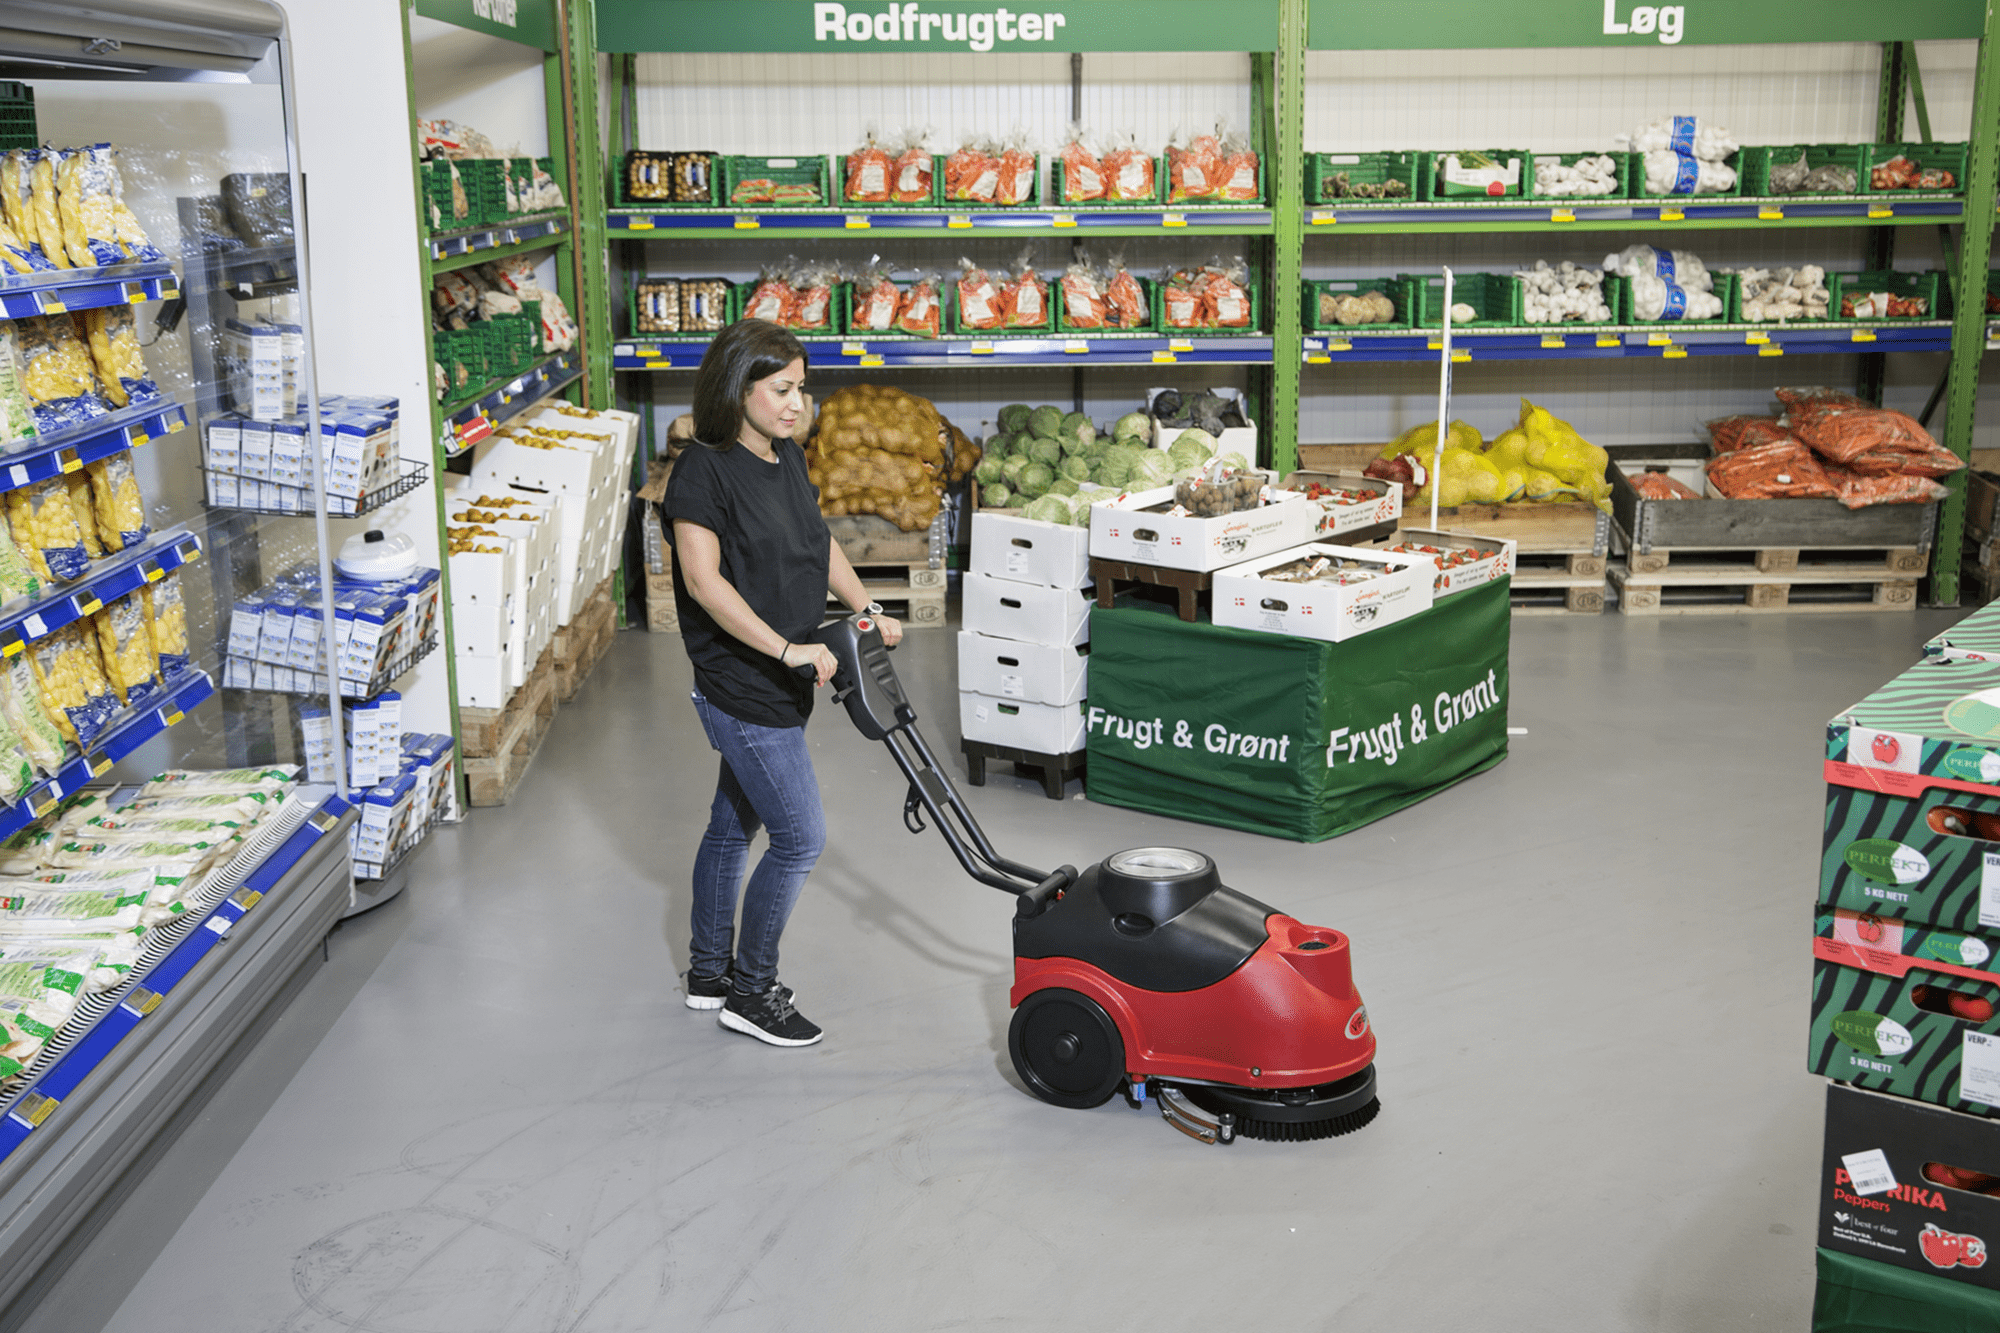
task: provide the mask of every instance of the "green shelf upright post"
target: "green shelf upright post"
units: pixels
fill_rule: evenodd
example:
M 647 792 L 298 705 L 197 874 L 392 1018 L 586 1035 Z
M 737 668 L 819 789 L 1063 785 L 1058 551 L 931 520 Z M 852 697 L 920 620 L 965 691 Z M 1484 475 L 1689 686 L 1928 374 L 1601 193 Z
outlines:
M 1283 475 L 1298 466 L 1300 391 L 1303 329 L 1302 288 L 1304 211 L 1303 176 L 1304 57 L 1307 34 L 1307 0 L 1279 0 L 1279 33 L 1275 64 L 1276 144 L 1267 166 L 1267 179 L 1273 183 L 1272 351 L 1270 423 L 1271 465 Z

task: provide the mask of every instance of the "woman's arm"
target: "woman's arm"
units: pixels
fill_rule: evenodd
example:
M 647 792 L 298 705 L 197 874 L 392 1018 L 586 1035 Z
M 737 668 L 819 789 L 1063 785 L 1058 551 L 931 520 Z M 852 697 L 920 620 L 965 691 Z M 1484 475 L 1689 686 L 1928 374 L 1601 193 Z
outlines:
M 836 539 L 830 539 L 828 586 L 831 591 L 854 612 L 859 612 L 869 605 L 871 600 L 861 580 L 854 570 Z M 899 642 L 903 632 L 900 622 L 882 613 L 876 619 L 886 647 L 893 647 Z
M 831 652 L 820 644 L 791 644 L 767 625 L 720 572 L 720 542 L 711 530 L 688 520 L 676 519 L 673 525 L 675 552 L 689 593 L 727 633 L 757 651 L 780 660 L 785 666 L 813 665 L 819 685 L 827 684 L 836 666 Z

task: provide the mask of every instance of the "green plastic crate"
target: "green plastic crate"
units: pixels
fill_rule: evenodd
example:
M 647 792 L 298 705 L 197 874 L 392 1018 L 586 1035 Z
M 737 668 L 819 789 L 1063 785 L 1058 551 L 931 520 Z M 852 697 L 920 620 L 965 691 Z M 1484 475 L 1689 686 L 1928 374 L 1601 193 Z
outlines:
M 811 338 L 839 337 L 846 335 L 848 319 L 849 283 L 837 282 L 831 285 L 827 328 L 807 330 L 795 328 L 790 329 L 797 336 Z M 751 297 L 759 284 L 755 281 L 737 284 L 732 295 L 730 315 L 732 323 L 748 317 Z
M 1046 282 L 1048 293 L 1045 309 L 1046 320 L 1038 325 L 1005 326 L 983 329 L 967 326 L 962 321 L 958 298 L 957 281 L 953 279 L 947 282 L 948 293 L 941 289 L 941 296 L 948 295 L 949 315 L 945 325 L 955 337 L 981 339 L 1039 333 L 1045 334 L 1055 330 L 1060 300 L 1060 278 L 1047 275 L 1038 270 L 1036 275 Z
M 1461 273 L 1455 275 L 1454 302 L 1468 304 L 1475 310 L 1475 319 L 1464 322 L 1454 322 L 1454 328 L 1478 328 L 1517 327 L 1523 325 L 1520 285 L 1511 273 Z M 1442 274 L 1397 275 L 1409 282 L 1418 312 L 1418 327 L 1442 328 L 1444 314 Z
M 1635 155 L 1629 152 L 1607 152 L 1603 153 L 1533 153 L 1526 168 L 1527 178 L 1524 184 L 1524 197 L 1555 202 L 1587 205 L 1608 200 L 1625 200 L 1633 197 L 1639 185 L 1639 179 L 1635 174 Z M 1610 195 L 1565 195 L 1544 193 L 1540 188 L 1537 164 L 1553 163 L 1571 167 L 1582 158 L 1609 157 L 1614 161 L 1615 188 Z
M 1147 317 L 1140 325 L 1131 327 L 1077 328 L 1070 326 L 1060 279 L 1051 283 L 1051 302 L 1055 309 L 1057 331 L 1089 337 L 1118 334 L 1152 333 L 1158 331 L 1157 306 L 1154 294 L 1155 282 L 1134 275 L 1134 280 L 1138 283 L 1145 298 Z
M 703 275 L 688 277 L 673 275 L 649 275 L 637 280 L 627 291 L 628 328 L 631 337 L 638 339 L 709 338 L 720 332 L 720 328 L 688 328 L 688 284 L 699 282 L 719 282 L 725 284 L 724 308 L 721 313 L 721 328 L 733 323 L 740 317 L 740 303 L 735 285 L 732 280 Z M 681 328 L 677 330 L 660 330 L 644 331 L 639 328 L 639 283 L 673 281 L 681 284 L 680 308 Z
M 930 188 L 922 199 L 907 201 L 891 199 L 880 201 L 848 199 L 847 194 L 848 161 L 853 154 L 842 154 L 832 159 L 834 201 L 838 207 L 857 211 L 936 210 L 943 200 L 943 156 L 932 154 Z M 896 179 L 896 163 L 901 155 L 889 153 L 891 162 L 889 183 L 893 190 Z
M 1868 162 L 1871 172 L 1898 156 L 1906 157 L 1921 168 L 1940 168 L 1952 172 L 1954 185 L 1939 188 L 1941 192 L 1964 192 L 1970 145 L 1964 141 L 1936 143 L 1893 142 L 1870 145 Z M 1933 191 L 1890 188 L 1876 189 L 1871 177 L 1863 182 L 1865 192 L 1889 195 L 1928 193 Z
M 40 141 L 37 129 L 33 87 L 16 81 L 0 81 L 0 150 L 20 148 L 27 149 L 38 147 Z
M 1867 192 L 1870 163 L 1870 146 L 1865 144 L 1806 144 L 1808 145 L 1750 146 L 1741 151 L 1741 193 L 1747 196 L 1786 199 L 1845 193 L 1861 194 Z M 1854 191 L 1796 191 L 1790 194 L 1773 194 L 1770 182 L 1772 166 L 1796 163 L 1802 153 L 1810 170 L 1832 165 L 1855 170 L 1857 182 Z
M 1511 187 L 1486 188 L 1446 183 L 1443 178 L 1447 158 L 1458 154 L 1443 152 L 1429 153 L 1429 198 L 1433 200 L 1495 198 L 1521 198 L 1531 171 L 1529 152 L 1512 149 L 1484 149 L 1479 151 L 1503 166 L 1510 160 L 1518 161 L 1520 168 L 1517 179 Z M 1459 150 L 1466 153 L 1476 150 Z
M 1720 314 L 1705 320 L 1646 320 L 1639 318 L 1632 304 L 1630 279 L 1619 276 L 1617 280 L 1625 290 L 1624 323 L 1641 327 L 1670 329 L 1679 327 L 1722 324 L 1734 320 L 1740 313 L 1735 275 L 1731 274 L 1712 273 L 1714 295 L 1718 297 L 1722 306 Z
M 721 156 L 711 151 L 701 150 L 633 150 L 624 155 L 615 189 L 619 206 L 646 209 L 685 209 L 718 207 L 721 196 Z M 683 156 L 700 156 L 707 160 L 706 190 L 702 198 L 684 199 L 637 195 L 632 187 L 635 168 L 643 159 L 650 159 L 663 171 L 672 172 L 670 159 Z M 670 180 L 660 187 L 672 191 Z
M 1251 208 L 1261 206 L 1268 197 L 1266 181 L 1266 154 L 1258 153 L 1257 158 L 1256 193 L 1252 199 L 1224 199 L 1217 197 L 1191 198 L 1177 201 L 1172 199 L 1172 193 L 1169 158 L 1163 153 L 1156 161 L 1156 180 L 1160 185 L 1164 202 L 1171 208 Z
M 949 154 L 936 154 L 934 158 L 934 179 L 936 206 L 955 211 L 1001 211 L 1039 207 L 1042 189 L 1043 158 L 1035 154 L 1035 169 L 1028 193 L 1020 202 L 1011 204 L 950 198 L 946 192 L 945 169 Z
M 1630 323 L 1630 300 L 1629 281 L 1616 273 L 1605 273 L 1602 288 L 1609 314 L 1605 320 L 1567 320 L 1544 324 L 1528 324 L 1527 318 L 1525 286 L 1518 277 L 1514 279 L 1517 290 L 1521 319 L 1524 326 L 1537 330 L 1558 331 L 1573 329 L 1590 329 Z M 1725 304 L 1725 315 L 1729 311 Z
M 882 330 L 860 327 L 857 322 L 854 284 L 842 284 L 848 336 L 858 340 L 864 339 L 870 342 L 889 340 L 933 342 L 933 335 L 908 332 L 896 327 Z M 939 303 L 939 337 L 950 334 L 948 307 L 952 284 L 942 280 L 936 285 Z M 907 292 L 910 283 L 897 281 L 899 291 Z
M 1145 199 L 1117 200 L 1098 199 L 1083 201 L 1071 201 L 1064 198 L 1065 164 L 1059 154 L 1050 158 L 1050 208 L 1059 210 L 1108 208 L 1113 209 L 1139 209 L 1159 207 L 1165 195 L 1165 173 L 1162 159 L 1154 159 L 1154 192 Z
M 433 353 L 437 363 L 445 368 L 447 375 L 446 403 L 455 402 L 474 396 L 489 380 L 486 356 L 486 338 L 474 329 L 437 331 L 433 335 Z
M 1633 153 L 1632 198 L 1650 203 L 1670 204 L 1740 197 L 1744 194 L 1744 150 L 1725 158 L 1723 164 L 1732 168 L 1737 174 L 1731 186 L 1723 190 L 1700 194 L 1673 194 L 1655 195 L 1646 192 L 1644 160 L 1646 154 Z
M 1246 326 L 1188 328 L 1169 324 L 1166 317 L 1166 283 L 1154 284 L 1151 293 L 1153 317 L 1157 333 L 1168 337 L 1193 336 L 1252 336 L 1267 332 L 1263 317 L 1261 283 L 1255 274 L 1244 286 L 1250 302 L 1250 323 Z
M 1429 154 L 1421 152 L 1384 152 L 1332 153 L 1308 153 L 1305 197 L 1309 205 L 1336 203 L 1344 205 L 1384 203 L 1401 204 L 1429 198 Z M 1351 183 L 1374 186 L 1397 180 L 1406 187 L 1406 193 L 1389 198 L 1373 199 L 1333 194 L 1337 177 L 1344 174 Z
M 1724 315 L 1728 322 L 1770 326 L 1775 327 L 1825 323 L 1825 319 L 1802 317 L 1780 321 L 1775 319 L 1753 320 L 1744 312 L 1745 296 L 1741 282 L 1733 275 L 1729 275 L 1731 284 L 1729 295 L 1729 306 Z M 1831 274 L 1826 280 L 1830 298 L 1828 319 L 1832 318 L 1837 308 L 1837 299 Z M 1718 281 L 1724 275 L 1717 275 Z
M 1831 296 L 1830 316 L 1837 319 L 1868 318 L 1891 318 L 1887 316 L 1855 316 L 1842 314 L 1844 300 L 1857 294 L 1884 291 L 1898 297 L 1917 297 L 1926 300 L 1925 314 L 1893 318 L 1932 320 L 1942 318 L 1944 314 L 1939 295 L 1941 275 L 1935 272 L 1863 271 L 1830 273 L 1827 282 Z
M 771 157 L 732 155 L 721 158 L 722 206 L 733 208 L 782 208 L 839 207 L 838 191 L 826 157 L 809 155 Z M 740 199 L 737 194 L 751 181 L 768 180 L 778 187 L 810 187 L 818 193 L 815 199 L 784 202 L 769 200 Z
M 1405 277 L 1386 277 L 1373 279 L 1307 280 L 1303 283 L 1304 321 L 1306 330 L 1348 333 L 1387 330 L 1408 330 L 1416 327 L 1411 282 Z M 1379 291 L 1389 297 L 1396 309 L 1396 319 L 1385 323 L 1345 326 L 1320 316 L 1320 295 L 1355 295 Z

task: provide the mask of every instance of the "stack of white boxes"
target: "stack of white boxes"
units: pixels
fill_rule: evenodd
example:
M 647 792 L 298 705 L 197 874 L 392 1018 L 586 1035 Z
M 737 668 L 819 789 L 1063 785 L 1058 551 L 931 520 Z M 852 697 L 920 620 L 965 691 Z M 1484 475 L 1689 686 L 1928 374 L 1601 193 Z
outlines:
M 958 640 L 962 738 L 1038 756 L 1069 757 L 1085 749 L 1085 699 L 1090 605 L 1087 529 L 981 512 L 972 521 L 971 566 L 963 585 L 963 629 Z

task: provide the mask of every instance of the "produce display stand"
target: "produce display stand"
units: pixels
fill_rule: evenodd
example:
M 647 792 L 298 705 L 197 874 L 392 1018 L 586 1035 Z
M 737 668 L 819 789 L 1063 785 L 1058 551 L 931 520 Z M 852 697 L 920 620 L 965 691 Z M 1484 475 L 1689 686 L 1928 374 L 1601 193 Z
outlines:
M 1509 602 L 1505 580 L 1443 598 L 1428 611 L 1337 643 L 1180 621 L 1169 608 L 1122 598 L 1116 609 L 1091 611 L 1091 674 L 1087 704 L 1087 795 L 1094 801 L 1303 841 L 1322 841 L 1401 809 L 1500 762 L 1507 753 Z

